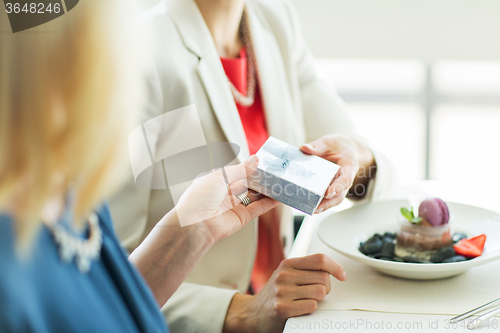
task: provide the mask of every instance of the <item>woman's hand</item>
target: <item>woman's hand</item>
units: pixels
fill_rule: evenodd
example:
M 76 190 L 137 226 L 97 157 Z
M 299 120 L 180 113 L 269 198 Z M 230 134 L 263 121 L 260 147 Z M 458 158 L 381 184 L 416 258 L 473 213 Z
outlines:
M 345 281 L 347 276 L 342 266 L 334 260 L 323 254 L 316 254 L 305 257 L 288 259 L 283 261 L 260 293 L 255 296 L 239 294 L 234 296 L 227 313 L 223 333 L 236 332 L 252 332 L 271 333 L 282 332 L 286 321 L 289 318 L 311 313 L 317 309 L 318 302 L 324 299 L 331 289 L 330 280 L 330 274 L 341 281 Z
M 246 193 L 252 202 L 246 208 L 236 196 L 247 191 L 247 178 L 257 170 L 258 162 L 257 156 L 253 155 L 244 163 L 234 166 L 225 167 L 206 174 L 200 175 L 184 193 L 175 207 L 181 226 L 185 226 L 200 222 L 196 227 L 206 233 L 216 242 L 233 234 L 253 219 L 278 205 L 277 201 L 251 191 Z
M 200 259 L 216 241 L 229 236 L 240 229 L 254 218 L 264 213 L 278 204 L 275 200 L 255 194 L 249 194 L 252 203 L 245 208 L 235 196 L 246 191 L 246 178 L 255 172 L 258 165 L 257 156 L 252 156 L 249 160 L 242 164 L 217 170 L 197 178 L 181 197 L 174 210 L 167 213 L 156 225 L 146 238 L 128 258 L 135 264 L 151 288 L 160 307 L 164 305 Z
M 319 213 L 341 203 L 351 188 L 355 189 L 354 194 L 360 197 L 365 195 L 369 179 L 373 176 L 372 171 L 376 170 L 376 166 L 373 154 L 370 149 L 361 143 L 343 134 L 331 134 L 323 137 L 317 140 L 301 146 L 300 149 L 305 153 L 318 156 L 337 164 L 341 167 L 334 179 L 325 193 L 325 197 L 318 207 L 315 213 Z M 357 189 L 358 184 L 362 185 L 363 189 Z

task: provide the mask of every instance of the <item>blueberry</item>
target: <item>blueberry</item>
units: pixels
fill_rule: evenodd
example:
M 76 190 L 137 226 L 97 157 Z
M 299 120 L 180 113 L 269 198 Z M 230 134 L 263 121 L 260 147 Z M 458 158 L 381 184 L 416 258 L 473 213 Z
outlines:
M 452 257 L 456 255 L 455 251 L 452 247 L 448 247 L 439 251 L 433 255 L 431 256 L 430 261 L 434 263 L 441 263 L 445 260 Z
M 380 257 L 393 257 L 395 248 L 395 244 L 391 241 L 392 242 L 385 242 L 385 240 L 382 244 L 382 246 L 380 252 L 376 254 Z
M 384 233 L 383 238 L 388 238 L 395 239 L 396 237 L 397 236 L 393 233 L 388 232 Z
M 364 247 L 365 243 L 363 242 L 361 242 L 359 247 L 359 251 L 365 255 L 369 254 L 365 252 Z
M 382 240 L 382 236 L 379 234 L 375 234 L 367 240 L 366 239 L 365 243 L 369 243 L 373 242 L 377 240 Z
M 467 235 L 463 233 L 455 233 L 452 238 L 453 242 L 456 243 L 460 240 L 462 239 L 466 239 L 467 237 Z
M 458 255 L 451 257 L 444 260 L 443 263 L 450 263 L 466 261 L 467 260 L 464 256 Z
M 378 238 L 371 240 L 365 242 L 362 252 L 366 254 L 374 254 L 380 252 L 382 248 L 383 242 Z
M 389 237 L 384 236 L 382 239 L 383 242 L 387 242 L 392 243 L 394 242 L 394 239 Z
M 393 261 L 393 257 L 391 257 L 380 255 L 375 255 L 374 257 L 377 259 L 381 260 L 392 261 Z
M 410 256 L 406 256 L 402 258 L 404 259 L 403 260 L 408 263 L 432 263 L 429 261 L 425 260 L 415 257 Z

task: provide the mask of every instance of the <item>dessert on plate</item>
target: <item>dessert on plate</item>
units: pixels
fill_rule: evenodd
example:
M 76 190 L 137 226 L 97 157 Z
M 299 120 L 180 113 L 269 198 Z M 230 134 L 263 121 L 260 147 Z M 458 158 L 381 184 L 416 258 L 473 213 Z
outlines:
M 399 220 L 399 230 L 397 233 L 395 251 L 395 255 L 402 257 L 410 256 L 426 260 L 430 260 L 432 255 L 445 248 L 452 246 L 453 242 L 450 227 L 450 213 L 448 207 L 444 201 L 438 198 L 431 198 L 423 201 L 420 205 L 418 211 L 418 217 L 414 216 L 413 209 L 401 208 L 401 216 Z
M 447 204 L 439 198 L 429 198 L 420 203 L 417 217 L 412 208 L 402 207 L 398 219 L 398 229 L 397 233 L 387 232 L 382 235 L 377 233 L 364 242 L 360 243 L 359 249 L 363 254 L 376 259 L 413 263 L 451 263 L 464 261 L 477 257 L 482 254 L 486 239 L 486 235 L 481 235 L 468 239 L 464 233 L 456 233 L 452 235 L 450 225 L 451 215 Z

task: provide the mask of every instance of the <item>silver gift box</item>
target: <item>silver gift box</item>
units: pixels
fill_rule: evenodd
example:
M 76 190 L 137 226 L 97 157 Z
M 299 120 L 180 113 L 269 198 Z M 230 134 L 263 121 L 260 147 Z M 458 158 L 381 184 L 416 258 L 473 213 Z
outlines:
M 271 136 L 256 154 L 259 158 L 259 164 L 258 169 L 248 180 L 248 187 L 253 190 L 275 199 L 283 203 L 307 214 L 312 215 L 323 198 L 326 191 L 340 167 L 333 163 L 317 156 L 304 154 L 299 149 Z

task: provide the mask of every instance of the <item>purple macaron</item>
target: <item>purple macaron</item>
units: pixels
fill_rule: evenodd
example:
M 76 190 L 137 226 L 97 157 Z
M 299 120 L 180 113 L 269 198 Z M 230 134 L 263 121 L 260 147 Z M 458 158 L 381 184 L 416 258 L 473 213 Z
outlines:
M 419 207 L 419 216 L 425 219 L 434 226 L 437 226 L 447 224 L 450 216 L 448 207 L 444 201 L 438 198 L 430 198 L 432 199 L 427 199 L 422 202 Z

